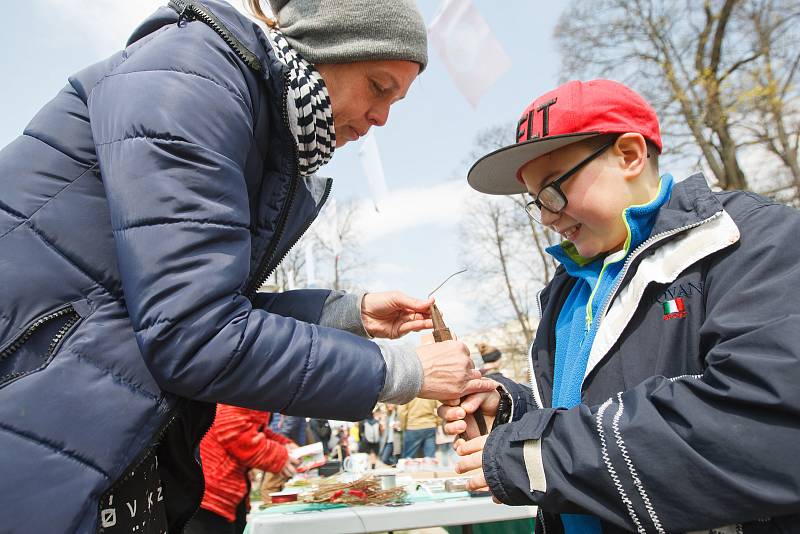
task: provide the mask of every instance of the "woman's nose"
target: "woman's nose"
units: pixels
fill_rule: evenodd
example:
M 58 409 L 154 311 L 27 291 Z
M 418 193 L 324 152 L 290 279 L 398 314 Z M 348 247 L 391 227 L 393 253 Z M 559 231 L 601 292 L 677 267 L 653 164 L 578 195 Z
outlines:
M 373 106 L 369 109 L 367 114 L 367 118 L 370 124 L 379 127 L 385 125 L 388 120 L 389 112 L 389 104 L 378 104 Z

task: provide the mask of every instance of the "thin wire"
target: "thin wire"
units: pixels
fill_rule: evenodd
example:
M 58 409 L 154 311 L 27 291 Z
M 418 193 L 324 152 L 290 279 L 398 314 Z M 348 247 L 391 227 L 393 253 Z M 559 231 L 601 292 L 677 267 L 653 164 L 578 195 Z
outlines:
M 456 272 L 450 275 L 440 284 L 433 290 L 428 294 L 428 299 L 449 280 L 453 277 L 457 275 L 467 271 L 469 269 L 464 269 Z

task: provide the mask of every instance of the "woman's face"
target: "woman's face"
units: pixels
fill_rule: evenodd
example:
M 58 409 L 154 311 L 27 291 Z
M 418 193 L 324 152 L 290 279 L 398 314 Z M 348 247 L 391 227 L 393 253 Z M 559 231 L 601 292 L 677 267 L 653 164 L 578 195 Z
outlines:
M 383 126 L 388 119 L 389 109 L 393 103 L 405 97 L 409 87 L 419 73 L 419 63 L 403 60 L 376 60 L 349 63 L 321 64 L 315 66 L 323 78 L 330 97 L 336 137 L 336 147 L 338 148 L 365 135 L 371 126 Z

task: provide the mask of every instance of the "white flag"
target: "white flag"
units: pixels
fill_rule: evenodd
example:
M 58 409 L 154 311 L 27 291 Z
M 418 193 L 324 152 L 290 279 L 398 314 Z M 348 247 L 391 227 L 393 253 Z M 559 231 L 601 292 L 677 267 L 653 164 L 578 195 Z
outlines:
M 305 244 L 305 260 L 306 282 L 306 287 L 315 287 L 316 283 L 315 272 L 314 256 L 313 251 L 313 246 L 311 241 L 307 241 Z
M 387 188 L 382 165 L 376 141 L 371 131 L 364 137 L 359 150 L 359 157 L 364 171 L 367 177 L 370 192 L 373 202 L 376 211 L 380 211 L 379 207 L 381 203 L 387 195 Z
M 511 60 L 497 40 L 487 23 L 474 6 L 471 0 L 443 0 L 439 13 L 434 18 L 428 30 L 431 42 L 445 63 L 456 85 L 472 106 L 476 107 L 479 100 L 501 75 L 511 67 Z

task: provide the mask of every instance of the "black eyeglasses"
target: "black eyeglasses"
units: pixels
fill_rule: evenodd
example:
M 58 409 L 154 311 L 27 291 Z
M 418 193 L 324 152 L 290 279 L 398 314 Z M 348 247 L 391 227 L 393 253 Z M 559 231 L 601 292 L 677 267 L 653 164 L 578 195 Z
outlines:
M 603 145 L 581 161 L 561 176 L 541 189 L 534 199 L 525 205 L 525 210 L 532 219 L 541 224 L 542 208 L 554 214 L 558 214 L 566 208 L 568 201 L 561 189 L 561 184 L 578 172 L 584 166 L 600 155 L 606 150 L 615 144 L 616 138 Z

